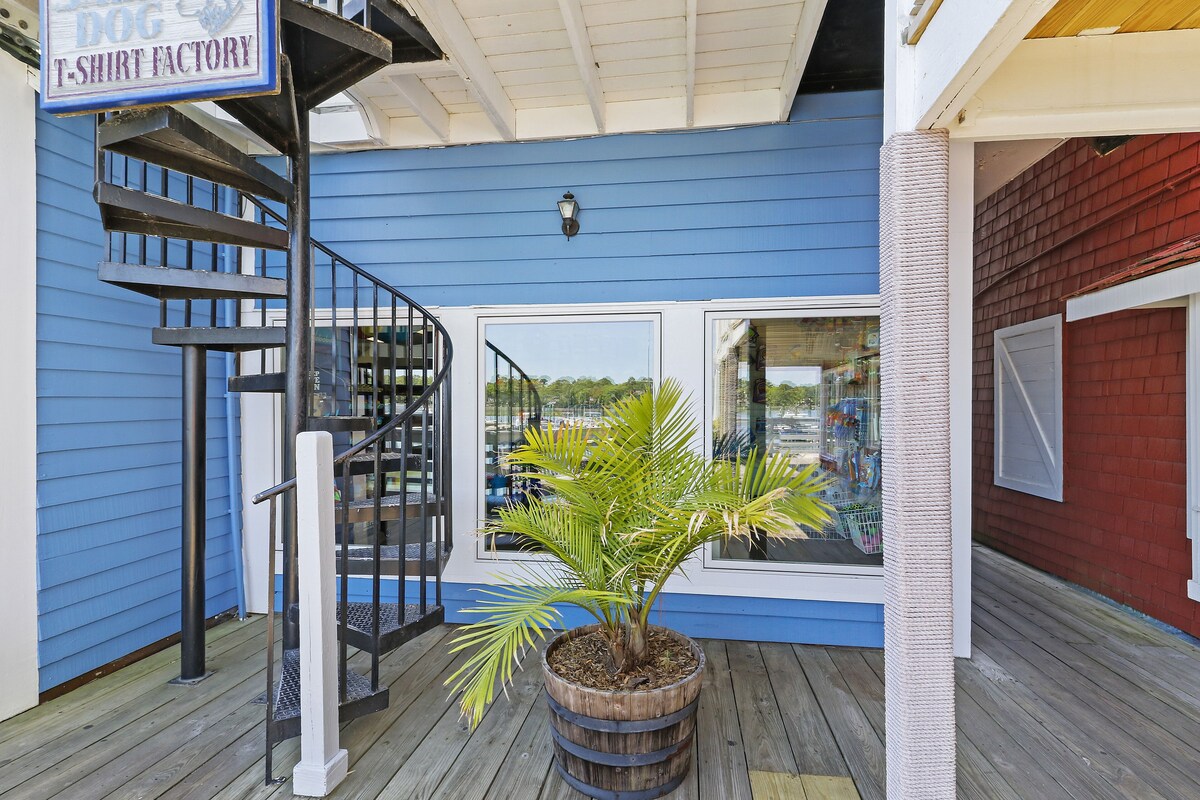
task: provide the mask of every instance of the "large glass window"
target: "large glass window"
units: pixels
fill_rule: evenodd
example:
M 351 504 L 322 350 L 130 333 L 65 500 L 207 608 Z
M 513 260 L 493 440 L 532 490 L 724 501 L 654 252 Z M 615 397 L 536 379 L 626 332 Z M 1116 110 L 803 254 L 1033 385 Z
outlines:
M 823 497 L 836 509 L 831 523 L 820 530 L 800 529 L 796 538 L 728 542 L 715 545 L 713 555 L 719 559 L 777 562 L 881 566 L 880 483 L 882 460 L 880 421 L 879 326 L 877 317 L 742 317 L 711 319 L 712 373 L 710 414 L 712 458 L 725 459 L 754 448 L 786 456 L 797 470 L 815 463 L 830 483 Z
M 657 372 L 657 344 L 655 319 L 597 317 L 581 319 L 484 323 L 483 362 L 483 505 L 486 518 L 495 518 L 503 507 L 543 495 L 543 490 L 536 478 L 519 477 L 504 461 L 505 456 L 524 443 L 528 429 L 557 430 L 568 425 L 594 429 L 608 406 L 615 401 L 648 391 Z M 518 550 L 524 543 L 513 537 L 495 536 L 484 544 L 491 550 Z

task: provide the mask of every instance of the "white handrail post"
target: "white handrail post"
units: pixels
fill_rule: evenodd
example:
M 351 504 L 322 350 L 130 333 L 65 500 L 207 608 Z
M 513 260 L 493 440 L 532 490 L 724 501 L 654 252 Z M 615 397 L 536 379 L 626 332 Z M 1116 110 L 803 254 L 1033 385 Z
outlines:
M 293 772 L 293 794 L 323 798 L 336 788 L 348 773 L 348 751 L 339 748 L 338 703 L 338 680 L 336 654 L 334 496 L 333 443 L 329 432 L 307 432 L 298 434 L 296 442 L 296 488 L 299 574 L 301 715 L 301 757 Z

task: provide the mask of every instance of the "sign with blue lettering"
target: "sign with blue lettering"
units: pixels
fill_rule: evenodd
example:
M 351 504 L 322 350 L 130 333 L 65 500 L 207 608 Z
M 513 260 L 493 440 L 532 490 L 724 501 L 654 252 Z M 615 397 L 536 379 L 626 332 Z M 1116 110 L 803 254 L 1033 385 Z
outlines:
M 44 109 L 58 115 L 180 102 L 273 93 L 278 91 L 278 35 L 277 0 L 41 0 L 41 102 Z

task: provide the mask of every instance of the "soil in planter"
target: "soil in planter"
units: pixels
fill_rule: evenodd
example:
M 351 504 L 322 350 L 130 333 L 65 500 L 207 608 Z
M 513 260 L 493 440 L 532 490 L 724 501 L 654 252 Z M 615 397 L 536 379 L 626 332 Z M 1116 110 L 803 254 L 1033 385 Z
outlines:
M 609 675 L 608 645 L 602 634 L 595 632 L 571 639 L 559 646 L 550 654 L 549 663 L 555 673 L 567 680 L 592 689 L 613 691 L 632 690 L 646 690 L 664 687 L 676 683 L 694 673 L 698 666 L 698 660 L 685 644 L 662 632 L 651 630 L 648 634 L 650 659 L 641 667 L 625 674 Z

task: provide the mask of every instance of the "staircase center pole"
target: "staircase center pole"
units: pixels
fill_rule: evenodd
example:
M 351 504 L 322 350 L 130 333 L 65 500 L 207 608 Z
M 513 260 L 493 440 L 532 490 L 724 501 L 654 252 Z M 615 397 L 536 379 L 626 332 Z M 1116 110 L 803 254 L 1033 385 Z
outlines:
M 185 683 L 201 680 L 205 677 L 205 644 L 206 442 L 206 350 L 198 345 L 187 345 L 182 348 L 182 520 L 181 665 L 179 681 Z
M 289 257 L 286 322 L 287 328 L 285 412 L 282 466 L 284 476 L 296 475 L 296 435 L 305 431 L 310 402 L 309 397 L 312 347 L 311 316 L 312 273 L 310 223 L 310 147 L 308 110 L 297 97 L 297 129 L 289 164 L 293 195 L 288 207 Z M 283 648 L 289 649 L 299 648 L 299 626 L 293 615 L 286 612 L 298 602 L 296 493 L 292 492 L 287 495 L 283 511 Z

